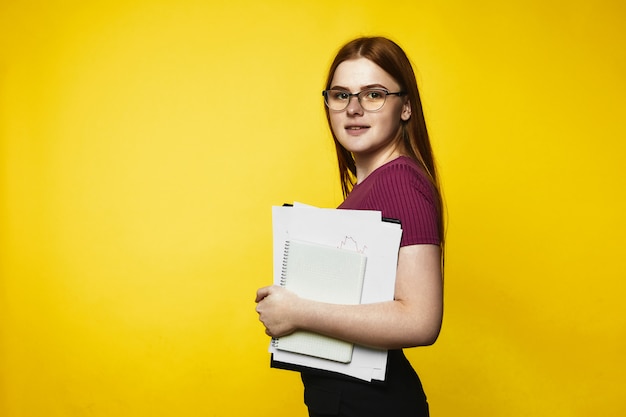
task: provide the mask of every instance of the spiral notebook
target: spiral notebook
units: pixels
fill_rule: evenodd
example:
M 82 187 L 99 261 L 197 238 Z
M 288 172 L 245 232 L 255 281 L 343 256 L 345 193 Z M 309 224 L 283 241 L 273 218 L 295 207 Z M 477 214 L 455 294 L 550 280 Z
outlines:
M 366 256 L 361 253 L 345 249 L 313 243 L 295 240 L 290 240 L 285 243 L 281 275 L 281 285 L 303 298 L 334 304 L 360 304 L 366 263 Z M 344 363 L 348 363 L 352 360 L 353 344 L 348 342 L 305 331 L 297 331 L 289 335 L 273 339 L 273 346 L 277 349 L 316 357 Z

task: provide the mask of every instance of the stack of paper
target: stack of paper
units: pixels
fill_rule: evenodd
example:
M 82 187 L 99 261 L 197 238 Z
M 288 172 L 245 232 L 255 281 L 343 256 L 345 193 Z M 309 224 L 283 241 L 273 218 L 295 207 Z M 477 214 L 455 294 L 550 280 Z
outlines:
M 283 266 L 285 246 L 289 242 L 306 242 L 344 251 L 348 250 L 361 255 L 360 260 L 367 259 L 362 279 L 361 304 L 380 302 L 393 300 L 398 252 L 402 231 L 398 223 L 384 221 L 378 211 L 323 209 L 297 204 L 292 207 L 273 207 L 274 263 L 274 283 L 278 285 L 285 284 Z M 384 380 L 387 360 L 387 351 L 374 349 L 362 346 L 347 344 L 352 357 L 345 357 L 346 342 L 342 342 L 337 346 L 343 346 L 344 354 L 332 359 L 317 357 L 311 354 L 298 353 L 278 348 L 279 344 L 270 343 L 270 351 L 273 356 L 273 366 L 283 363 L 300 367 L 321 369 L 340 373 L 364 380 Z M 349 304 L 340 300 L 335 302 Z M 325 299 L 320 301 L 333 302 Z

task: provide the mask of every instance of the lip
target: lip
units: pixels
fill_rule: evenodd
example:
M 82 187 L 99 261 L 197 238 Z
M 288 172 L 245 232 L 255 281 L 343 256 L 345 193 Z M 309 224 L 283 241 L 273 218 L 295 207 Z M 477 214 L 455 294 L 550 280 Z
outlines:
M 367 131 L 370 127 L 371 126 L 365 125 L 346 125 L 344 128 L 347 133 L 351 135 L 358 135 L 362 134 Z

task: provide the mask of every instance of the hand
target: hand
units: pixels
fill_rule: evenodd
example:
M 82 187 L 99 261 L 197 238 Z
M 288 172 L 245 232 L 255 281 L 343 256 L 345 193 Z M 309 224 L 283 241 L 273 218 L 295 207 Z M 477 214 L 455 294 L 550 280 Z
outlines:
M 257 305 L 256 310 L 259 315 L 259 319 L 264 325 L 266 329 L 266 334 L 272 337 L 279 337 L 287 335 L 294 332 L 297 328 L 293 321 L 294 313 L 300 297 L 282 287 L 275 285 L 261 288 L 257 291 L 256 300 Z

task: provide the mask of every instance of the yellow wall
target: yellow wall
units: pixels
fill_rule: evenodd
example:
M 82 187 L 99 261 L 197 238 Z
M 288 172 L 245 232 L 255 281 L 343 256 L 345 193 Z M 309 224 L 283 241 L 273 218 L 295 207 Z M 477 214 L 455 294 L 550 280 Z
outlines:
M 617 416 L 626 413 L 621 391 L 626 384 L 625 238 L 626 88 L 626 9 L 620 1 L 352 1 L 289 2 L 235 0 L 218 5 L 203 1 L 2 1 L 0 7 L 0 413 L 4 417 L 109 416 L 305 416 L 298 375 L 268 368 L 267 340 L 254 312 L 254 291 L 271 280 L 270 205 L 296 200 L 329 207 L 340 201 L 332 150 L 324 122 L 320 92 L 329 60 L 342 42 L 361 34 L 385 34 L 399 41 L 416 63 L 433 140 L 441 167 L 449 215 L 445 321 L 442 336 L 434 347 L 410 350 L 409 356 L 424 379 L 434 416 Z

